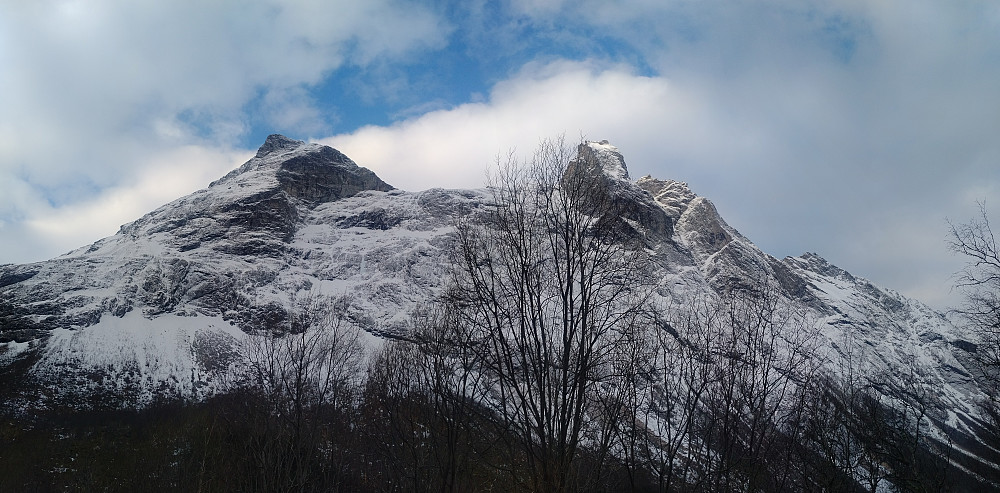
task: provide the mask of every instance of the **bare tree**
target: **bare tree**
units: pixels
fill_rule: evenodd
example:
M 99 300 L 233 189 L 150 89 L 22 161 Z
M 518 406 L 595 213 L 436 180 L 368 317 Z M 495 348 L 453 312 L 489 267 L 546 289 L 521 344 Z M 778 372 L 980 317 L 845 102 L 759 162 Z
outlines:
M 704 410 L 697 423 L 698 438 L 706 441 L 708 451 L 701 457 L 699 466 L 704 472 L 699 485 L 713 491 L 741 491 L 782 490 L 787 488 L 792 460 L 790 448 L 781 445 L 795 438 L 803 415 L 804 393 L 817 367 L 815 359 L 816 340 L 812 321 L 783 301 L 777 287 L 764 283 L 746 284 L 737 283 L 724 292 L 721 301 L 721 331 L 709 344 L 707 353 L 714 367 L 703 396 Z
M 814 380 L 809 390 L 804 435 L 803 461 L 810 488 L 833 492 L 842 491 L 856 491 L 864 481 L 867 489 L 878 488 L 886 476 L 882 461 L 872 455 L 878 451 L 866 446 L 858 428 L 864 418 L 881 418 L 873 415 L 881 412 L 882 406 L 872 406 L 873 402 L 868 397 L 874 375 L 863 364 L 865 358 L 858 343 L 855 329 L 847 327 L 834 347 L 839 351 L 835 373 L 823 375 Z M 875 426 L 870 426 L 863 430 L 870 435 L 876 435 L 880 432 Z
M 835 346 L 839 352 L 837 371 L 817 379 L 807 403 L 808 411 L 803 438 L 806 446 L 817 455 L 807 464 L 810 487 L 827 491 L 884 491 L 888 485 L 898 491 L 947 491 L 948 463 L 952 452 L 950 439 L 938 440 L 929 431 L 933 397 L 925 376 L 921 375 L 912 355 L 904 355 L 901 365 L 893 367 L 879 362 L 880 356 L 872 352 L 871 346 L 859 340 L 856 327 L 847 326 Z M 866 325 L 875 326 L 881 322 L 862 306 L 857 311 L 867 314 Z
M 483 388 L 480 375 L 476 370 L 477 356 L 462 325 L 458 324 L 449 304 L 440 303 L 412 314 L 413 326 L 408 340 L 389 340 L 370 362 L 363 406 L 367 415 L 373 418 L 374 424 L 369 435 L 376 446 L 375 454 L 385 477 L 383 489 L 391 489 L 389 485 L 404 485 L 409 491 L 466 491 L 483 489 L 483 485 L 475 483 L 475 461 L 485 459 L 481 449 L 489 447 L 493 442 L 482 425 L 481 404 Z
M 615 348 L 635 325 L 642 324 L 649 283 L 642 274 L 644 249 L 615 234 L 622 217 L 616 213 L 613 193 L 599 163 L 582 158 L 574 160 L 570 149 L 560 140 L 542 142 L 530 163 L 519 165 L 513 157 L 501 163 L 489 183 L 493 201 L 482 222 L 467 222 L 459 226 L 455 293 L 461 293 L 466 325 L 472 329 L 472 342 L 480 354 L 480 370 L 489 383 L 492 392 L 485 400 L 516 438 L 507 466 L 525 470 L 528 487 L 537 491 L 565 491 L 575 487 L 574 467 L 599 385 L 614 373 Z
M 659 332 L 654 325 L 643 323 L 629 326 L 613 347 L 610 359 L 610 372 L 606 374 L 596 389 L 595 400 L 589 419 L 593 425 L 588 432 L 587 440 L 593 450 L 593 467 L 589 467 L 590 474 L 585 483 L 597 485 L 609 489 L 622 482 L 613 480 L 614 473 L 621 467 L 625 474 L 624 481 L 634 491 L 642 485 L 644 477 L 648 475 L 644 453 L 647 449 L 646 412 L 653 384 L 653 368 L 656 363 L 657 348 L 653 342 Z
M 484 458 L 483 447 L 489 447 L 493 442 L 481 425 L 481 403 L 485 391 L 482 374 L 478 371 L 479 356 L 470 342 L 469 328 L 461 323 L 455 307 L 446 302 L 414 314 L 415 325 L 413 335 L 419 351 L 417 382 L 419 389 L 426 397 L 433 419 L 434 432 L 431 437 L 430 449 L 435 465 L 437 491 L 465 491 L 475 489 L 471 483 L 473 460 Z
M 652 485 L 656 491 L 673 491 L 683 487 L 698 467 L 700 458 L 708 455 L 707 441 L 699 441 L 694 433 L 697 420 L 703 406 L 702 400 L 715 377 L 715 363 L 709 352 L 712 342 L 722 335 L 719 310 L 710 293 L 702 293 L 659 311 L 668 314 L 668 319 L 658 320 L 657 327 L 650 331 L 635 359 L 641 365 L 634 385 L 630 390 L 618 436 L 618 452 L 624 460 L 632 489 L 640 488 L 643 476 L 648 474 L 652 479 Z
M 420 356 L 416 345 L 406 341 L 388 340 L 372 357 L 369 363 L 361 402 L 360 425 L 364 435 L 363 450 L 359 451 L 363 456 L 363 462 L 367 465 L 364 486 L 368 491 L 399 491 L 403 490 L 422 491 L 427 479 L 421 475 L 427 461 L 423 445 L 428 417 L 422 395 L 416 390 L 417 368 L 414 363 Z
M 975 353 L 981 367 L 981 387 L 987 392 L 988 400 L 983 407 L 996 429 L 1000 424 L 1000 250 L 991 227 L 985 203 L 980 203 L 980 215 L 965 224 L 951 224 L 949 243 L 951 250 L 964 256 L 967 262 L 964 270 L 958 274 L 957 285 L 964 297 L 964 304 L 958 311 L 967 321 L 979 338 Z
M 247 478 L 248 489 L 256 491 L 308 491 L 321 483 L 315 472 L 332 472 L 344 458 L 335 456 L 336 447 L 330 442 L 348 418 L 364 355 L 359 329 L 344 321 L 349 298 L 330 299 L 311 293 L 304 297 L 292 300 L 293 310 L 279 325 L 263 324 L 256 334 L 249 334 L 241 350 L 245 364 L 235 381 L 241 394 L 247 397 L 246 419 L 252 420 L 247 452 L 253 459 L 255 473 Z

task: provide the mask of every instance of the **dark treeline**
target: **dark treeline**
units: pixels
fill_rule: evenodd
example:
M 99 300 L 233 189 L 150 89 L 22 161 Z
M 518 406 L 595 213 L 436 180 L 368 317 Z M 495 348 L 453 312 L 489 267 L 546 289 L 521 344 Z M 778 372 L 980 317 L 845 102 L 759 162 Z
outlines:
M 640 227 L 643 214 L 622 198 L 585 153 L 576 158 L 559 141 L 543 143 L 529 164 L 499 163 L 490 183 L 494 199 L 481 217 L 466 218 L 458 226 L 447 288 L 438 301 L 411 315 L 412 329 L 407 340 L 389 340 L 369 355 L 358 330 L 346 321 L 349 300 L 308 295 L 279 317 L 257 304 L 247 342 L 236 348 L 238 365 L 219 365 L 222 393 L 201 401 L 168 400 L 127 412 L 93 399 L 86 410 L 53 408 L 28 418 L 8 419 L 0 425 L 0 491 L 187 491 L 294 492 L 345 491 L 728 492 L 829 491 L 974 491 L 983 486 L 955 468 L 952 443 L 932 436 L 929 393 L 916 375 L 885 375 L 868 367 L 850 330 L 838 344 L 845 353 L 834 371 L 819 355 L 814 321 L 786 301 L 779 288 L 759 278 L 730 278 L 710 291 L 659 295 L 657 282 L 648 273 L 650 249 Z

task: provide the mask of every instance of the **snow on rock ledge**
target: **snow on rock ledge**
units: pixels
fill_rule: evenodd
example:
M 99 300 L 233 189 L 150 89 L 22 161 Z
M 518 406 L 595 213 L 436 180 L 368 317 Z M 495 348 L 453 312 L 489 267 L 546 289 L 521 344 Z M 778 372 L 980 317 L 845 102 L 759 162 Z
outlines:
M 640 188 L 648 192 L 672 219 L 678 220 L 687 209 L 691 202 L 697 197 L 690 189 L 686 183 L 672 180 L 660 180 L 648 175 L 639 179 L 635 184 Z
M 589 141 L 579 145 L 577 157 L 573 162 L 582 163 L 586 163 L 591 166 L 598 165 L 605 176 L 613 180 L 620 181 L 628 181 L 630 178 L 624 158 L 617 148 L 609 143 L 606 139 L 598 142 Z

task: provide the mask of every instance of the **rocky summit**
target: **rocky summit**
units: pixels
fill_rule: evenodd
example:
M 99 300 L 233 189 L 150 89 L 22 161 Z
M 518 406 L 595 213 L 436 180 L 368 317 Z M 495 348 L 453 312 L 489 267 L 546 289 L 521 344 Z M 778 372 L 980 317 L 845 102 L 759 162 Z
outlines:
M 122 227 L 117 234 L 45 262 L 0 266 L 0 358 L 9 412 L 25 412 L 50 406 L 84 406 L 88 392 L 120 397 L 120 406 L 141 407 L 166 394 L 201 399 L 218 391 L 218 371 L 236 357 L 233 349 L 252 329 L 253 312 L 266 310 L 270 317 L 286 317 L 295 297 L 308 292 L 350 297 L 349 321 L 366 331 L 369 346 L 408 335 L 410 314 L 440 295 L 448 279 L 457 222 L 487 211 L 493 199 L 487 189 L 399 191 L 334 148 L 271 134 L 251 160 L 201 190 L 171 202 Z M 724 221 L 710 200 L 696 195 L 684 182 L 646 177 L 631 181 L 623 155 L 607 141 L 580 143 L 575 162 L 600 165 L 586 171 L 603 182 L 628 235 L 640 238 L 658 285 L 655 294 L 660 307 L 686 303 L 694 293 L 722 293 L 743 279 L 767 280 L 778 287 L 781 298 L 813 321 L 825 373 L 843 376 L 848 358 L 864 358 L 868 371 L 911 375 L 931 395 L 928 413 L 936 440 L 956 443 L 954 461 L 973 474 L 996 475 L 996 452 L 978 439 L 985 424 L 976 402 L 983 397 L 970 366 L 976 345 L 972 337 L 928 306 L 838 268 L 813 253 L 779 260 L 765 253 Z M 847 340 L 860 350 L 846 351 Z

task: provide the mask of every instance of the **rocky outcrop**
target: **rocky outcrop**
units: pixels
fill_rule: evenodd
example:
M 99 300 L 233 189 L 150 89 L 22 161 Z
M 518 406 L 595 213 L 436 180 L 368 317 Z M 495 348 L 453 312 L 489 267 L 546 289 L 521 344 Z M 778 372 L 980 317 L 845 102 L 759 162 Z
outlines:
M 241 176 L 266 171 L 273 172 L 276 186 L 272 191 L 282 191 L 290 198 L 314 204 L 332 201 L 352 196 L 363 190 L 388 191 L 394 189 L 378 177 L 374 172 L 359 166 L 338 150 L 318 144 L 310 144 L 275 134 L 268 137 L 254 158 L 221 179 L 212 183 L 209 187 L 240 185 Z
M 675 224 L 693 200 L 697 197 L 690 189 L 686 183 L 672 180 L 660 180 L 648 175 L 641 178 L 636 182 L 636 186 L 650 194 L 657 203 L 672 220 Z
M 597 185 L 587 190 L 594 200 L 605 204 L 615 224 L 611 227 L 621 234 L 643 238 L 648 245 L 673 236 L 673 221 L 655 201 L 651 195 L 631 181 L 624 158 L 617 148 L 605 141 L 587 142 L 578 145 L 576 156 L 567 168 L 567 179 L 575 177 Z M 638 229 L 631 226 L 630 221 L 639 225 Z
M 136 239 L 160 234 L 163 242 L 181 252 L 207 248 L 223 253 L 251 257 L 256 256 L 279 257 L 309 211 L 320 204 L 346 198 L 366 190 L 388 191 L 393 189 L 370 170 L 360 167 L 341 152 L 329 147 L 290 139 L 280 135 L 271 135 L 259 149 L 255 157 L 205 189 L 167 205 L 122 228 L 119 234 Z
M 311 203 L 319 203 L 332 201 L 352 196 L 361 191 L 368 190 L 388 191 L 394 188 L 384 182 L 373 172 L 357 165 L 343 154 L 332 148 L 324 146 L 315 151 L 301 154 L 284 161 L 276 174 L 282 191 L 291 197 Z

